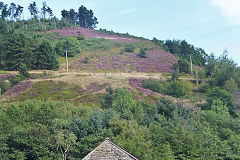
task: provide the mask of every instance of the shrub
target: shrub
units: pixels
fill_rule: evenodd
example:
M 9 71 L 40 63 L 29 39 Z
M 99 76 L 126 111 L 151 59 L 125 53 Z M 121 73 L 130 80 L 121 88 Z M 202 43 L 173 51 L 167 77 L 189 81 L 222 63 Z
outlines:
M 162 98 L 159 102 L 157 102 L 156 106 L 158 114 L 162 114 L 163 115 L 167 118 L 169 119 L 173 119 L 176 113 L 176 105 L 172 103 L 169 99 Z
M 89 57 L 85 57 L 83 61 L 84 64 L 88 64 L 89 62 L 90 57 L 89 59 Z
M 178 68 L 180 73 L 184 72 L 185 73 L 190 73 L 190 66 L 189 62 L 186 61 L 188 60 L 181 59 L 177 61 L 179 62 L 174 66 L 177 68 Z
M 1 80 L 0 83 L 0 95 L 4 94 L 7 90 L 8 90 L 9 86 L 7 82 L 3 80 Z
M 208 93 L 210 91 L 211 87 L 209 84 L 210 83 L 205 83 L 201 85 L 199 89 L 199 92 L 204 93 Z
M 135 47 L 133 45 L 129 44 L 127 46 L 126 44 L 125 51 L 126 52 L 134 52 Z
M 179 98 L 182 97 L 190 95 L 192 93 L 193 85 L 189 82 L 185 82 L 173 81 L 169 83 L 165 91 L 166 94 L 172 96 Z
M 173 81 L 177 81 L 179 77 L 179 70 L 177 68 L 177 71 L 176 69 L 172 75 L 172 77 L 171 77 Z
M 211 106 L 215 100 L 219 100 L 223 102 L 223 105 L 226 105 L 228 107 L 229 111 L 230 114 L 234 116 L 236 115 L 236 106 L 235 106 L 233 98 L 231 93 L 223 89 L 218 88 L 220 87 L 215 87 L 217 88 L 214 88 L 208 93 L 207 98 L 208 106 Z
M 159 92 L 159 93 L 163 91 L 164 87 L 161 82 L 150 78 L 151 79 L 146 80 L 142 85 L 143 88 L 149 89 L 155 92 Z
M 232 78 L 230 78 L 230 79 L 226 81 L 223 87 L 225 89 L 230 92 L 233 92 L 237 90 L 238 89 L 238 85 L 234 79 Z
M 193 84 L 189 81 L 181 81 L 181 83 L 183 86 L 184 93 L 188 96 L 192 94 L 193 86 Z
M 124 88 L 120 88 L 115 90 L 113 95 L 112 106 L 113 110 L 121 114 L 121 118 L 127 119 L 131 119 L 132 117 L 133 116 L 131 111 L 132 111 L 136 108 L 137 104 L 136 100 L 133 98 L 132 93 L 128 91 L 128 90 Z
M 78 37 L 77 35 L 77 40 L 79 40 L 80 41 L 85 39 L 85 37 L 79 33 Z
M 198 69 L 197 72 L 198 70 L 198 75 L 199 79 L 203 79 L 206 78 L 206 70 L 204 69 Z
M 138 55 L 140 58 L 147 58 L 147 54 L 145 53 L 144 49 L 141 49 Z
M 23 80 L 24 80 L 24 77 L 21 75 L 18 75 L 14 76 L 9 78 L 11 79 L 9 79 L 11 87 L 17 84 Z
M 104 94 L 102 101 L 101 99 L 101 105 L 103 109 L 110 108 L 112 107 L 112 103 L 114 90 L 113 90 L 111 86 L 109 86 L 106 88 L 106 92 L 108 93 Z
M 26 64 L 21 63 L 18 68 L 19 74 L 23 76 L 24 77 L 29 77 L 30 76 L 27 68 Z

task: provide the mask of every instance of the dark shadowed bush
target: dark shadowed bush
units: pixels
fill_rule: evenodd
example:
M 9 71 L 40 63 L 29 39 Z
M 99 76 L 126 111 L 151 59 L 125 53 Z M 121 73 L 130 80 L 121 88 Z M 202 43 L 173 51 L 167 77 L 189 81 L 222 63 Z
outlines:
M 179 69 L 179 72 L 182 73 L 182 72 L 186 73 L 190 73 L 190 66 L 189 62 L 186 62 L 188 61 L 184 59 L 180 59 L 180 61 L 179 59 L 177 65 L 176 63 L 174 67 L 176 68 L 174 69 Z
M 141 49 L 138 55 L 140 58 L 147 58 L 147 55 L 144 49 Z
M 202 84 L 199 88 L 199 92 L 204 93 L 208 93 L 210 91 L 211 87 L 209 84 L 210 83 L 206 83 Z
M 129 44 L 127 46 L 126 44 L 125 51 L 126 52 L 134 52 L 135 48 L 133 45 Z

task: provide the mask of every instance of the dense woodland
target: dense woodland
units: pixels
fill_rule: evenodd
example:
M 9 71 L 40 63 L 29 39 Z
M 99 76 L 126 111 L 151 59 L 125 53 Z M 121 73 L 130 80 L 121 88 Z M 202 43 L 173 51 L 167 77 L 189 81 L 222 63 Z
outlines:
M 155 38 L 151 41 L 162 49 L 175 55 L 179 59 L 174 66 L 174 73 L 170 74 L 171 78 L 165 81 L 150 79 L 143 82 L 141 87 L 158 93 L 176 98 L 190 97 L 196 92 L 202 94 L 206 97 L 206 103 L 196 105 L 188 108 L 181 103 L 175 103 L 165 98 L 159 98 L 152 103 L 148 101 L 147 97 L 137 100 L 134 94 L 127 88 L 114 89 L 110 86 L 106 87 L 106 92 L 100 97 L 100 104 L 93 107 L 83 104 L 74 105 L 70 102 L 44 100 L 31 100 L 5 103 L 0 100 L 0 158 L 4 160 L 63 159 L 73 160 L 82 158 L 91 151 L 107 137 L 120 146 L 141 160 L 178 159 L 240 159 L 240 122 L 239 105 L 232 96 L 240 89 L 240 69 L 236 63 L 228 57 L 226 49 L 220 58 L 213 55 L 207 55 L 202 48 L 198 48 L 190 44 L 185 40 L 169 40 L 163 41 Z M 0 70 L 20 72 L 8 79 L 0 79 L 0 95 L 4 94 L 7 90 L 22 81 L 31 77 L 27 70 L 57 70 L 59 66 L 59 58 L 64 57 L 67 48 L 69 57 L 73 57 L 82 52 L 94 48 L 104 49 L 105 41 L 86 40 L 80 33 L 77 37 L 66 36 L 54 41 L 49 37 L 43 39 L 44 35 L 36 32 L 45 32 L 49 30 L 75 26 L 80 26 L 86 28 L 95 28 L 98 23 L 93 11 L 81 5 L 76 12 L 73 8 L 68 11 L 63 8 L 61 21 L 54 16 L 52 10 L 45 1 L 39 10 L 35 2 L 29 4 L 28 9 L 32 17 L 29 21 L 22 18 L 23 7 L 12 3 L 10 5 L 0 2 Z M 121 46 L 125 52 L 134 52 L 134 45 L 111 42 L 112 47 Z M 139 48 L 138 57 L 143 59 L 148 57 L 145 48 Z M 180 80 L 181 75 L 196 77 L 196 81 L 194 82 Z M 196 67 L 191 71 L 191 60 Z M 88 56 L 82 61 L 88 64 Z M 100 32 L 109 33 L 105 29 Z M 198 81 L 203 82 L 197 86 Z M 122 36 L 131 37 L 127 34 Z
M 98 145 L 102 141 L 107 137 L 140 159 L 239 159 L 240 135 L 239 118 L 229 113 L 230 109 L 228 105 L 234 103 L 231 98 L 227 99 L 229 95 L 217 88 L 209 92 L 209 102 L 206 108 L 202 111 L 198 108 L 186 108 L 180 104 L 175 104 L 166 99 L 159 100 L 155 105 L 151 105 L 143 101 L 136 101 L 128 90 L 124 89 L 113 90 L 109 87 L 102 100 L 102 106 L 95 108 L 81 105 L 77 107 L 65 102 L 46 102 L 33 100 L 20 103 L 11 103 L 6 106 L 7 110 L 1 110 L 0 115 L 0 142 L 1 140 L 0 153 L 2 159 L 59 159 L 62 157 L 61 150 L 66 152 L 68 159 L 78 159 L 83 157 Z M 222 95 L 217 93 L 223 92 Z

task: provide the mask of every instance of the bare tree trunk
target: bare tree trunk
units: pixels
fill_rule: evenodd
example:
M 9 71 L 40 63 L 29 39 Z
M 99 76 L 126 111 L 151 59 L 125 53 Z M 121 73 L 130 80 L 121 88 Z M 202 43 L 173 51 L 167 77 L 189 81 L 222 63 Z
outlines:
M 198 87 L 199 83 L 198 70 L 196 70 L 196 84 Z
M 22 21 L 22 29 L 23 31 L 25 26 L 24 25 L 24 21 Z
M 7 30 L 9 33 L 9 29 L 8 25 L 7 20 L 6 21 Z
M 57 29 L 56 24 L 56 20 L 54 18 L 53 22 L 54 20 L 54 24 L 55 30 Z
M 87 29 L 87 23 L 85 18 L 85 26 Z
M 192 62 L 192 58 L 190 54 L 190 58 L 191 68 L 191 75 L 193 75 L 193 71 Z
M 65 160 L 65 156 L 66 155 L 62 154 L 62 160 Z

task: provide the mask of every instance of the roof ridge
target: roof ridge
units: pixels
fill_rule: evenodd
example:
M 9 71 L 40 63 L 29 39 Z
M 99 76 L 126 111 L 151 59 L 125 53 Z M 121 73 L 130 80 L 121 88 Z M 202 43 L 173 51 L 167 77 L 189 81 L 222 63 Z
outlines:
M 122 148 L 120 147 L 116 144 L 111 141 L 110 138 L 106 137 L 108 138 L 104 138 L 106 139 L 96 147 L 81 160 L 83 160 L 89 156 L 90 154 L 91 156 L 91 152 L 92 153 L 104 143 L 107 141 L 108 142 L 112 145 L 120 150 L 132 158 L 136 160 L 138 160 L 138 159 L 126 151 Z
M 106 138 L 105 141 L 107 140 L 108 141 L 113 145 L 122 151 L 126 154 L 135 159 L 138 160 L 138 159 L 129 153 L 119 146 L 111 141 L 109 138 Z

